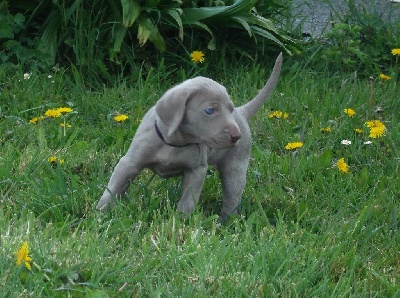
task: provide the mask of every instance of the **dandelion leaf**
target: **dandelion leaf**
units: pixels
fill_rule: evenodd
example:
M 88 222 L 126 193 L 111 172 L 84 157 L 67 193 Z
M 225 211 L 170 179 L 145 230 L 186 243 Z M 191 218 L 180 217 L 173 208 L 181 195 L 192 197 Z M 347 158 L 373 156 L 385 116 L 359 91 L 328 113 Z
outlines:
M 326 167 L 330 166 L 332 162 L 333 154 L 332 150 L 326 150 L 320 155 L 319 159 L 322 166 L 322 167 Z

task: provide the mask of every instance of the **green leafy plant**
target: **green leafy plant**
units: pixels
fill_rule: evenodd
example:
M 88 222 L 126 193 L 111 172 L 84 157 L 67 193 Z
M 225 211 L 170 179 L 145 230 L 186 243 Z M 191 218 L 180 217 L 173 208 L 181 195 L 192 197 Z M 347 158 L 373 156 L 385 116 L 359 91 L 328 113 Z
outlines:
M 324 59 L 333 65 L 330 66 L 336 70 L 342 70 L 347 71 L 352 70 L 360 64 L 365 64 L 369 58 L 362 48 L 360 34 L 362 27 L 355 25 L 351 25 L 343 23 L 339 23 L 334 26 L 330 32 L 326 33 L 324 37 L 328 39 L 329 46 L 324 49 L 321 56 Z M 370 66 L 369 69 L 371 71 Z
M 5 8 L 5 2 L 1 2 L 0 7 L 0 61 L 6 65 L 15 64 L 21 64 L 30 63 L 43 66 L 43 54 L 35 48 L 34 40 L 27 38 L 16 38 L 26 28 L 25 23 L 25 17 L 22 13 L 17 13 L 14 15 L 10 14 Z
M 377 1 L 369 1 L 362 5 L 358 5 L 355 0 L 345 0 L 345 10 L 337 10 L 332 4 L 331 7 L 337 21 L 334 25 L 331 31 L 326 33 L 320 51 L 321 58 L 325 60 L 329 68 L 333 71 L 345 71 L 356 72 L 363 76 L 378 76 L 380 72 L 388 73 L 399 72 L 393 66 L 396 58 L 391 55 L 391 50 L 400 47 L 400 16 L 396 17 L 392 15 L 392 11 L 397 7 L 386 7 L 385 12 L 390 18 L 385 18 L 378 10 L 376 5 Z
M 206 41 L 211 51 L 233 41 L 220 33 L 232 30 L 246 36 L 253 42 L 237 43 L 238 46 L 246 47 L 250 44 L 254 44 L 253 51 L 257 51 L 256 43 L 262 39 L 268 47 L 276 47 L 290 54 L 298 52 L 299 48 L 293 40 L 279 31 L 269 17 L 260 15 L 257 9 L 258 0 L 220 1 L 203 2 L 155 0 L 151 1 L 135 0 L 101 0 L 87 1 L 77 0 L 55 1 L 33 0 L 28 4 L 21 0 L 7 2 L 10 16 L 25 15 L 24 29 L 17 33 L 16 40 L 29 39 L 33 41 L 32 47 L 44 55 L 47 64 L 53 65 L 57 62 L 64 66 L 72 62 L 75 78 L 80 72 L 85 77 L 91 77 L 109 82 L 115 81 L 115 74 L 122 75 L 139 72 L 142 65 L 152 65 L 159 62 L 163 54 L 168 51 L 176 52 L 177 47 L 185 48 L 189 44 L 196 46 Z M 260 5 L 260 11 L 272 13 L 271 6 Z M 206 31 L 208 35 L 196 33 Z M 200 7 L 197 5 L 209 5 Z
M 272 21 L 258 14 L 254 8 L 254 7 L 258 0 L 244 0 L 240 1 L 237 1 L 228 6 L 189 8 L 182 9 L 182 16 L 183 24 L 200 28 L 209 32 L 211 36 L 211 40 L 208 45 L 208 49 L 215 49 L 216 46 L 212 27 L 219 29 L 221 28 L 229 28 L 245 30 L 249 36 L 257 35 L 262 37 L 277 45 L 290 54 L 293 52 L 298 52 L 298 48 L 293 41 L 289 37 L 279 34 Z

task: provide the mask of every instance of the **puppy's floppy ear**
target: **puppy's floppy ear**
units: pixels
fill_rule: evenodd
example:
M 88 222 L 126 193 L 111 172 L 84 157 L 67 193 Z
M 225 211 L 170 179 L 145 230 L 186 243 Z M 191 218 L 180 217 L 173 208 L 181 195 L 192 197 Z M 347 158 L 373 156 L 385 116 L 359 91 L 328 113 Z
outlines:
M 167 137 L 171 139 L 177 131 L 183 119 L 185 113 L 186 105 L 191 96 L 192 92 L 180 85 L 178 85 L 169 90 L 160 98 L 156 104 L 155 109 L 160 119 L 167 128 Z

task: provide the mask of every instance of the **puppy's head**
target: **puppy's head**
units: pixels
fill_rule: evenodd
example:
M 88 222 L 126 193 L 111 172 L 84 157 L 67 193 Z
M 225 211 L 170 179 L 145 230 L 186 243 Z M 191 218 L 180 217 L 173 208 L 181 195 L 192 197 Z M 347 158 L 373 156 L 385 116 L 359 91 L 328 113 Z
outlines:
M 196 77 L 196 78 L 188 80 L 168 90 L 156 104 L 156 111 L 160 119 L 167 128 L 167 132 L 166 139 L 172 141 L 186 139 L 192 143 L 194 139 L 200 142 L 205 142 L 209 147 L 217 149 L 229 148 L 235 145 L 241 137 L 241 133 L 239 128 L 233 117 L 234 105 L 230 100 L 225 88 L 221 85 L 210 79 L 202 77 Z

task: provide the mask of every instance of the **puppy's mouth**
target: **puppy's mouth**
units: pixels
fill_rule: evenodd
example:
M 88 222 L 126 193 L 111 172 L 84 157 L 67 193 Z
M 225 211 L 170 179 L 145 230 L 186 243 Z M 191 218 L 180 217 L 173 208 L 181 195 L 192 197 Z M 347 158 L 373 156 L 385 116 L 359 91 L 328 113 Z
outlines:
M 207 138 L 204 141 L 208 147 L 215 149 L 227 149 L 236 146 L 240 140 L 240 135 L 231 135 L 229 134 L 222 137 Z

